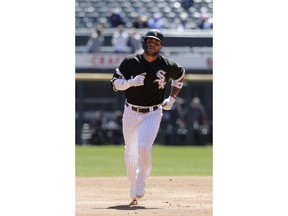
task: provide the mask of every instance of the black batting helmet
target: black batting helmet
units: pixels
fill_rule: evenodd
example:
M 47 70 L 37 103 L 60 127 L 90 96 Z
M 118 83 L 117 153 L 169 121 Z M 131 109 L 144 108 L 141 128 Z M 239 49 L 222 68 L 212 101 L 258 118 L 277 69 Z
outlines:
M 145 36 L 143 42 L 145 42 L 147 38 L 153 38 L 158 40 L 162 43 L 160 44 L 163 44 L 164 37 L 162 33 L 158 30 L 156 29 L 152 29 L 148 31 Z

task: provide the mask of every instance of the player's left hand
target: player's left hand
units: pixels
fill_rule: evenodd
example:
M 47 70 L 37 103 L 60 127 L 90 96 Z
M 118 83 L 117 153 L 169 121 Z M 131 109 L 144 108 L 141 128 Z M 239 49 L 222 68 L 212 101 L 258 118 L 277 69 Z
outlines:
M 168 98 L 164 100 L 162 104 L 162 108 L 165 110 L 170 110 L 172 108 L 174 101 L 175 103 L 175 98 L 171 96 L 168 97 Z

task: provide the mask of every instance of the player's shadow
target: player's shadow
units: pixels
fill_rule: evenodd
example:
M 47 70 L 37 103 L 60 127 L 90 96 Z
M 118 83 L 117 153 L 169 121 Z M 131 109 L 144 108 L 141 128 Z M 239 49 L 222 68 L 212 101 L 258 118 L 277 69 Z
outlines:
M 157 208 L 149 208 L 142 206 L 137 205 L 133 206 L 127 205 L 118 205 L 116 206 L 112 206 L 108 207 L 108 209 L 112 209 L 123 210 L 131 210 L 146 209 L 159 209 Z

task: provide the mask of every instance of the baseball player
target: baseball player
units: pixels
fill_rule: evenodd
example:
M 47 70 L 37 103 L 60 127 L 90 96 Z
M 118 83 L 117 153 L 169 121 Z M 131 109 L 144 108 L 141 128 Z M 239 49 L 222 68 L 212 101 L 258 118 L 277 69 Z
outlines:
M 159 52 L 163 45 L 164 36 L 158 29 L 153 29 L 148 31 L 142 41 L 143 53 L 134 54 L 126 57 L 115 71 L 111 80 L 111 86 L 114 91 L 125 91 L 125 103 L 122 121 L 123 127 L 123 134 L 125 145 L 124 156 L 128 180 L 130 184 L 130 196 L 132 200 L 130 205 L 137 205 L 140 198 L 144 196 L 145 191 L 146 181 L 151 171 L 151 154 L 152 146 L 158 133 L 162 116 L 162 110 L 170 110 L 175 100 L 183 85 L 183 81 L 185 70 L 175 62 L 163 56 Z M 172 78 L 170 96 L 164 100 L 164 95 L 167 82 Z

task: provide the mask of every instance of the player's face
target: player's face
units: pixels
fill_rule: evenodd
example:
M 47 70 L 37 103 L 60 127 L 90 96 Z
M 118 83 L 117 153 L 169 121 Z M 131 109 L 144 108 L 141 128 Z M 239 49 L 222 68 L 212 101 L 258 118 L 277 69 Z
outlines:
M 147 49 L 145 50 L 148 55 L 152 56 L 156 56 L 161 48 L 162 48 L 162 45 L 160 41 L 156 39 L 151 38 L 147 38 L 146 42 L 147 44 Z

